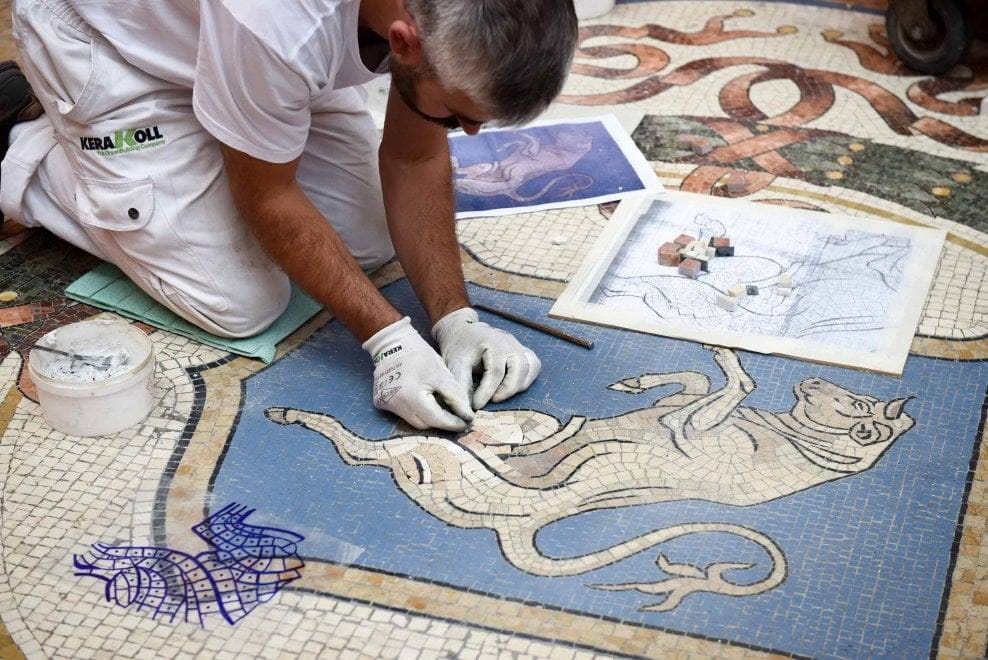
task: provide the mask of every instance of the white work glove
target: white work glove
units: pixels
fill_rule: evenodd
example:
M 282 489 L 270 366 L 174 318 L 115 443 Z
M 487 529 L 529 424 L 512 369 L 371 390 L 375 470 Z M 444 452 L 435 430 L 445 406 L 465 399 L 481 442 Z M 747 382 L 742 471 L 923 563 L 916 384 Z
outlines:
M 455 432 L 466 430 L 474 418 L 467 391 L 454 378 L 440 357 L 412 326 L 409 318 L 405 317 L 375 334 L 363 344 L 363 348 L 371 355 L 375 363 L 374 382 L 374 405 L 379 409 L 391 412 L 419 430 L 434 428 Z
M 510 334 L 480 321 L 476 311 L 470 308 L 464 308 L 449 314 L 436 323 L 432 331 L 433 336 L 439 344 L 441 353 L 454 377 L 468 393 L 473 390 L 473 373 L 482 370 L 483 374 L 479 384 L 473 394 L 473 408 L 480 411 L 490 401 L 501 402 L 528 388 L 535 380 L 541 369 L 541 362 L 534 352 L 528 349 Z

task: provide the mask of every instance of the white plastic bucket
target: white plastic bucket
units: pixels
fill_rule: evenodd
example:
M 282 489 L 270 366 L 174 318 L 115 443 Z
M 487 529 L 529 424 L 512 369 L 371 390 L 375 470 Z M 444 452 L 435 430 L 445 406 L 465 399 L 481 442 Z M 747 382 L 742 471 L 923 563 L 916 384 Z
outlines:
M 587 19 L 601 16 L 611 11 L 615 5 L 615 0 L 575 0 L 575 7 L 577 15 L 579 19 Z
M 52 377 L 50 368 L 58 356 L 39 350 L 31 350 L 29 372 L 36 387 L 43 416 L 51 427 L 68 435 L 87 437 L 106 435 L 122 431 L 142 421 L 149 415 L 154 403 L 153 391 L 155 366 L 156 362 L 152 343 L 145 333 L 130 324 L 116 321 L 97 320 L 80 322 L 62 327 L 46 335 L 39 341 L 39 345 L 64 350 L 74 350 L 80 353 L 79 346 L 119 346 L 126 352 L 130 366 L 120 373 L 109 378 L 87 382 L 70 382 Z

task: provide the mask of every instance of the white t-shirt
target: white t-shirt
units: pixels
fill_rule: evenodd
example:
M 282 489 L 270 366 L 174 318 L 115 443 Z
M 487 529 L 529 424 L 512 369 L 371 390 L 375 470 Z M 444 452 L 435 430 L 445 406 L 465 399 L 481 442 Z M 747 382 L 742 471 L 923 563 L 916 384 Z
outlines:
M 262 160 L 278 163 L 291 161 L 302 153 L 308 136 L 311 113 L 318 110 L 320 97 L 339 89 L 365 84 L 375 76 L 361 61 L 358 37 L 359 0 L 129 0 L 123 3 L 104 0 L 70 0 L 82 17 L 111 43 L 127 61 L 150 74 L 193 90 L 193 110 L 204 128 L 226 145 Z

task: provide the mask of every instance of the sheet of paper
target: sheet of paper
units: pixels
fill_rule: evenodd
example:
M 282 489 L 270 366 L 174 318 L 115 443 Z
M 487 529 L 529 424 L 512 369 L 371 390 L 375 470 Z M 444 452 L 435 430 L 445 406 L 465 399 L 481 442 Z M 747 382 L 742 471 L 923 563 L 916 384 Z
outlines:
M 946 233 L 940 230 L 671 191 L 660 198 L 624 202 L 574 278 L 552 309 L 551 316 L 586 321 L 660 335 L 900 375 L 939 261 Z M 680 274 L 677 267 L 658 264 L 658 246 L 687 234 L 706 244 L 712 237 L 729 237 L 736 255 L 711 258 L 707 271 L 692 279 Z M 737 298 L 737 309 L 731 312 L 718 305 L 718 298 L 738 286 L 755 287 L 758 293 Z
M 485 130 L 475 137 L 456 132 L 450 136 L 457 218 L 506 215 L 549 209 L 591 205 L 638 196 L 662 193 L 663 189 L 653 170 L 616 118 L 609 115 L 537 122 L 524 128 Z

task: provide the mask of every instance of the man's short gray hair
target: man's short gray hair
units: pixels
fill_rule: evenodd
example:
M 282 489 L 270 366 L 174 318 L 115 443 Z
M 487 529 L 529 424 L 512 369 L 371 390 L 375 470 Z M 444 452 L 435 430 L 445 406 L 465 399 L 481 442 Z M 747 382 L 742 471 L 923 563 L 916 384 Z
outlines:
M 417 24 L 427 61 L 445 87 L 465 94 L 492 114 L 499 123 L 510 124 L 524 123 L 542 112 L 561 91 L 576 48 L 578 25 L 572 0 L 405 0 L 406 7 Z

